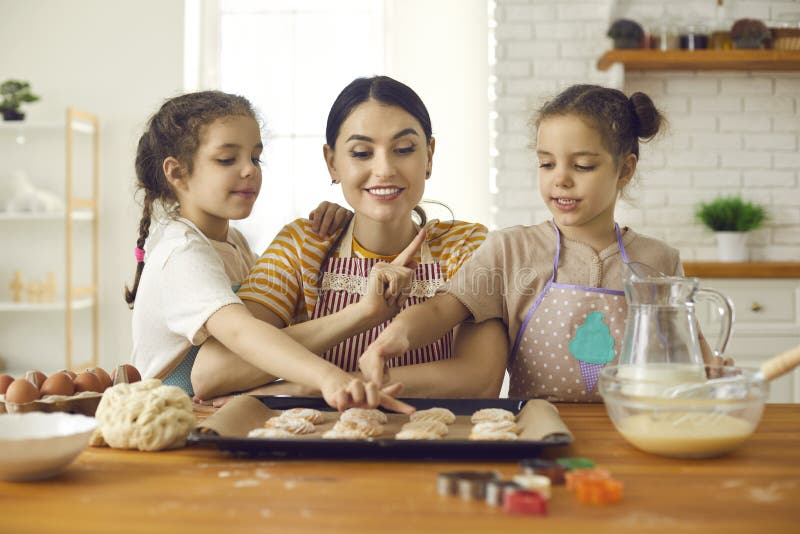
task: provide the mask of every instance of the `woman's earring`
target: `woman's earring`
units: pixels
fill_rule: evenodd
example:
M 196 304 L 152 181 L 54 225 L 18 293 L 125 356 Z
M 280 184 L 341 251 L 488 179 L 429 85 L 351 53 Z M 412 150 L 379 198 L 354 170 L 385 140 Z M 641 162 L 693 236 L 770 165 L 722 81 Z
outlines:
M 432 171 L 428 170 L 426 172 L 426 178 L 429 178 L 431 176 L 431 172 Z
M 331 182 L 331 186 L 335 185 L 337 183 L 335 179 L 332 179 Z

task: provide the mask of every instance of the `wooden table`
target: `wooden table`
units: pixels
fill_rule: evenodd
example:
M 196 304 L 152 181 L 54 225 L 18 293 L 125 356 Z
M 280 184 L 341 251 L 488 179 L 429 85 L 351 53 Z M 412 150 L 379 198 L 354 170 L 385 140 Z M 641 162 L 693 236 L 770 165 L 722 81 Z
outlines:
M 548 451 L 545 457 L 580 456 L 591 458 L 625 484 L 624 502 L 610 506 L 583 506 L 561 486 L 555 486 L 547 517 L 513 517 L 484 503 L 436 495 L 436 473 L 456 469 L 497 469 L 507 478 L 519 471 L 516 463 L 276 461 L 230 458 L 215 450 L 193 448 L 157 453 L 88 448 L 62 475 L 47 481 L 32 483 L 0 483 L 0 533 L 110 533 L 189 532 L 193 533 L 262 532 L 419 532 L 423 531 L 588 533 L 613 532 L 755 532 L 761 534 L 800 531 L 800 405 L 768 405 L 758 431 L 739 450 L 725 457 L 708 460 L 677 460 L 648 455 L 628 445 L 614 430 L 601 405 L 562 405 L 559 410 L 575 436 L 574 445 Z

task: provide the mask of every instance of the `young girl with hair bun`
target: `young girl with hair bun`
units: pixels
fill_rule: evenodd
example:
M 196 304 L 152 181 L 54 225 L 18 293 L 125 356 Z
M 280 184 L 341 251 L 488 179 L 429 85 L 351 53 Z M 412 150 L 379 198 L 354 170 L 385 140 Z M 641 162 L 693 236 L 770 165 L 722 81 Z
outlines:
M 534 120 L 540 194 L 553 219 L 534 226 L 518 226 L 490 233 L 485 243 L 433 299 L 402 312 L 361 357 L 360 366 L 366 378 L 379 382 L 384 361 L 435 338 L 468 318 L 477 323 L 500 317 L 506 326 L 509 339 L 514 341 L 509 361 L 510 397 L 539 398 L 555 401 L 600 401 L 596 385 L 602 366 L 618 361 L 627 309 L 622 286 L 624 264 L 636 261 L 668 275 L 681 276 L 683 271 L 678 251 L 660 241 L 637 233 L 614 222 L 617 200 L 634 177 L 639 158 L 639 142 L 652 139 L 665 121 L 648 95 L 639 92 L 627 97 L 622 91 L 593 85 L 576 85 L 568 88 L 543 106 Z
M 133 362 L 145 377 L 155 377 L 191 393 L 190 374 L 197 355 L 212 338 L 261 371 L 319 389 L 327 402 L 339 410 L 354 406 L 382 406 L 410 413 L 414 409 L 388 395 L 399 390 L 397 386 L 381 392 L 376 386 L 353 377 L 309 351 L 279 329 L 252 316 L 235 292 L 256 260 L 243 236 L 228 223 L 249 216 L 262 185 L 260 158 L 263 147 L 255 112 L 246 98 L 217 91 L 205 91 L 186 94 L 167 100 L 149 121 L 137 147 L 136 168 L 138 187 L 145 193 L 136 249 L 137 269 L 133 289 L 126 289 L 125 299 L 133 309 Z M 385 293 L 387 299 L 403 298 L 399 293 L 411 277 L 402 272 L 390 280 L 395 284 Z

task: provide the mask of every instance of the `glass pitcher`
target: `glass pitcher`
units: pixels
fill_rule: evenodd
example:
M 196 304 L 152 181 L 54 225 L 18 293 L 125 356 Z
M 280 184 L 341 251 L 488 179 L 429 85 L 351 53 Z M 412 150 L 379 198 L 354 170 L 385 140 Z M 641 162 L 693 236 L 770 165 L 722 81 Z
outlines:
M 722 354 L 729 340 L 733 319 L 733 308 L 729 299 L 717 290 L 699 287 L 699 279 L 664 275 L 645 265 L 632 262 L 624 269 L 623 283 L 627 304 L 626 326 L 619 361 L 619 376 L 641 380 L 639 391 L 630 393 L 656 394 L 663 388 L 678 384 L 705 380 L 706 376 L 698 324 L 695 311 L 695 300 L 708 299 L 715 303 L 721 318 L 721 327 L 716 344 L 712 351 L 716 357 Z

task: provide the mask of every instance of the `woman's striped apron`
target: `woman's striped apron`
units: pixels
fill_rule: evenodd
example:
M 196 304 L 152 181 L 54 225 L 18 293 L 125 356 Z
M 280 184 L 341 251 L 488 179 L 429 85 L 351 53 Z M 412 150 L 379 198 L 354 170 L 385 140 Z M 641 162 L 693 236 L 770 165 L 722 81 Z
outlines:
M 353 257 L 353 222 L 351 221 L 339 247 L 339 257 L 329 258 L 323 268 L 321 286 L 312 316 L 314 319 L 332 314 L 359 300 L 367 291 L 369 274 L 373 266 L 381 260 Z M 435 261 L 426 242 L 420 248 L 421 260 L 417 267 L 412 286 L 410 295 L 404 304 L 403 309 L 431 298 L 444 282 L 439 263 Z M 347 372 L 358 371 L 358 359 L 366 349 L 380 334 L 390 321 L 388 321 L 344 341 L 323 354 L 323 358 L 333 363 Z M 388 362 L 390 367 L 395 367 L 435 361 L 451 357 L 452 331 L 431 344 L 406 353 Z

